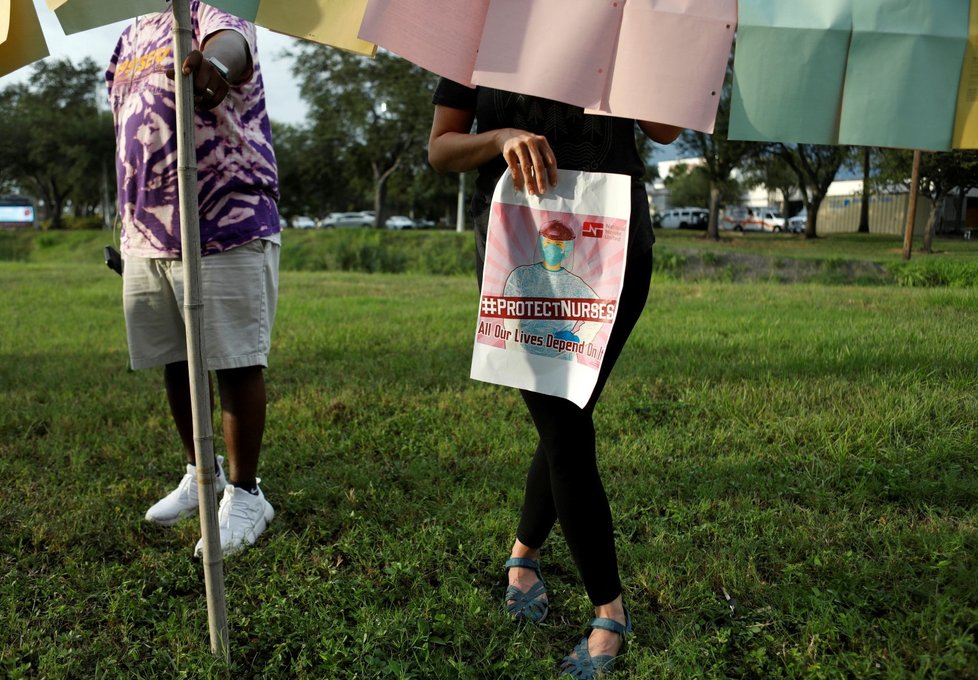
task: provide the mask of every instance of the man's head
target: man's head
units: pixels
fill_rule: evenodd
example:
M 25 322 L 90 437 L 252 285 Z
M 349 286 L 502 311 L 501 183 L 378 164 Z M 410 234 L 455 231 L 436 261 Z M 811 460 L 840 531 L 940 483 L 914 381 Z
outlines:
M 557 271 L 573 252 L 573 243 L 576 236 L 573 230 L 559 220 L 552 220 L 543 224 L 539 229 L 540 244 L 545 268 Z

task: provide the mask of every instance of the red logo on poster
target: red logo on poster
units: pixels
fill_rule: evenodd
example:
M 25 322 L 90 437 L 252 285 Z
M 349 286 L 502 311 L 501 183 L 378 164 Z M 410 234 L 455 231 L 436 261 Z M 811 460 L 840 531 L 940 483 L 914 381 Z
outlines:
M 585 237 L 602 238 L 604 231 L 604 224 L 599 222 L 584 222 L 583 225 L 582 235 Z

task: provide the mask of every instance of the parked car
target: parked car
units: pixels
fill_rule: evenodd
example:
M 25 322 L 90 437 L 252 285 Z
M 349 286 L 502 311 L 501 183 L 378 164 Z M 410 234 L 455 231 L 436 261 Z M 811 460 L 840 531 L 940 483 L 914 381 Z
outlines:
M 800 213 L 788 219 L 788 231 L 795 233 L 801 233 L 805 230 L 807 222 L 807 212 L 804 208 Z
M 432 228 L 436 227 L 436 223 L 432 220 L 424 218 L 419 218 L 414 221 L 415 228 L 423 229 Z
M 322 222 L 322 226 L 327 228 L 346 227 L 358 227 L 373 226 L 374 222 L 373 216 L 367 215 L 363 212 L 332 212 Z
M 399 215 L 395 215 L 388 218 L 385 222 L 385 227 L 388 229 L 398 230 L 415 228 L 415 222 L 408 217 Z
M 660 227 L 667 229 L 684 228 L 699 229 L 706 229 L 709 219 L 709 211 L 702 208 L 683 207 L 670 209 L 662 212 L 658 221 Z
M 317 222 L 313 218 L 306 216 L 298 216 L 293 218 L 292 219 L 292 226 L 297 229 L 313 229 L 317 227 Z

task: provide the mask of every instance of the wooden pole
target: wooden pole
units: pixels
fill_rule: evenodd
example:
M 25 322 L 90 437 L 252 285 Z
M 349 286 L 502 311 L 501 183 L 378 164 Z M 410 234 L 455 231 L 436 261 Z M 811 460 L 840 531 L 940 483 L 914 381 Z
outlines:
M 903 260 L 911 260 L 912 242 L 915 222 L 917 198 L 919 190 L 919 182 L 921 158 L 921 151 L 915 149 L 913 159 L 912 174 L 905 229 L 903 249 Z
M 210 389 L 205 360 L 205 345 L 202 331 L 203 310 L 195 135 L 195 117 L 191 76 L 182 76 L 181 67 L 192 46 L 192 25 L 189 0 L 172 0 L 178 152 L 178 186 L 180 205 L 181 243 L 184 279 L 184 310 L 199 502 L 199 510 L 203 548 L 202 552 L 211 652 L 227 661 L 229 657 L 229 646 L 222 553 L 217 515 L 217 500 L 214 488 L 215 472 L 210 404 Z

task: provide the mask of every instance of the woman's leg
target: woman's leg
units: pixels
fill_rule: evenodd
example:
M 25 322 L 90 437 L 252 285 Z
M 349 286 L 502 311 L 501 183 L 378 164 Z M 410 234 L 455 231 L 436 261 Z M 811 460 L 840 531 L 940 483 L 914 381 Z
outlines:
M 619 315 L 609 341 L 596 386 L 589 402 L 583 409 L 563 398 L 526 391 L 521 392 L 541 439 L 528 473 L 524 502 L 517 534 L 518 541 L 529 548 L 540 549 L 558 517 L 569 547 L 591 600 L 597 606 L 608 604 L 621 595 L 610 507 L 601 481 L 596 459 L 596 441 L 592 413 L 609 375 L 645 305 L 651 273 L 651 253 L 646 261 L 630 262 L 621 299 Z
M 592 416 L 595 405 L 619 356 L 646 303 L 652 268 L 652 260 L 650 252 L 647 258 L 635 258 L 629 264 L 617 318 L 592 397 L 583 409 L 564 399 L 526 391 L 521 392 L 537 428 L 540 441 L 529 470 L 524 501 L 514 554 L 521 548 L 531 548 L 536 553 L 547 537 L 557 517 L 560 523 L 571 553 L 595 609 L 595 616 L 625 622 L 611 511 L 596 463 L 596 440 Z M 602 630 L 594 630 L 589 638 L 589 649 L 593 655 L 616 654 L 622 644 L 619 635 Z M 528 579 L 531 586 L 535 578 L 531 573 Z

